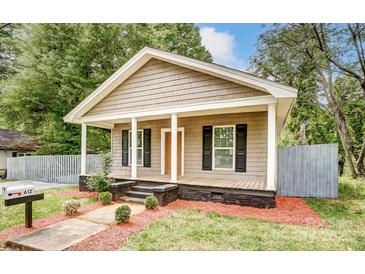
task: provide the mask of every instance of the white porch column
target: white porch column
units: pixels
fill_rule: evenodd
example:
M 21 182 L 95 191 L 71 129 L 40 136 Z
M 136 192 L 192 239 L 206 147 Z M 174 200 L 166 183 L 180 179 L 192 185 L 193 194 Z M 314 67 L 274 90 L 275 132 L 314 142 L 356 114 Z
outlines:
M 177 119 L 177 114 L 173 113 L 175 114 L 171 114 L 171 182 L 176 182 L 177 180 L 177 138 L 178 134 Z
M 267 151 L 267 179 L 266 190 L 276 190 L 276 184 L 275 186 L 276 178 L 276 104 L 274 103 L 272 104 L 268 104 L 268 128 Z
M 131 178 L 133 179 L 137 179 L 137 122 L 136 118 L 132 118 L 131 121 L 131 147 L 132 151 L 131 156 Z
M 81 175 L 86 175 L 86 163 L 87 145 L 87 125 L 84 123 L 82 123 L 81 126 Z

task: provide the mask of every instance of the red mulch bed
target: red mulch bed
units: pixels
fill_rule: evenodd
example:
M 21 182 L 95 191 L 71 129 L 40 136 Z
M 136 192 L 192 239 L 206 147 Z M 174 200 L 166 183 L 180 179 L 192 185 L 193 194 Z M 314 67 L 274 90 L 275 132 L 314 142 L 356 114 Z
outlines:
M 71 197 L 88 198 L 97 198 L 98 196 L 99 195 L 95 192 L 81 192 L 78 190 L 68 190 L 70 191 L 65 191 L 56 193 L 57 196 L 62 197 Z
M 298 225 L 306 225 L 317 228 L 320 227 L 327 227 L 330 225 L 320 218 L 318 214 L 311 208 L 306 203 L 303 199 L 299 198 L 276 196 L 276 208 L 264 209 L 243 206 L 235 205 L 228 205 L 219 203 L 195 201 L 178 200 L 166 206 L 170 209 L 187 209 L 192 210 L 199 209 L 205 212 L 212 211 L 222 215 L 228 215 L 242 217 L 251 217 L 279 223 Z
M 167 207 L 161 207 L 156 210 L 146 210 L 141 213 L 131 216 L 131 217 L 128 223 L 117 225 L 111 225 L 106 229 L 74 245 L 66 250 L 81 251 L 111 251 L 116 250 L 126 241 L 134 234 L 139 232 L 147 228 L 153 222 L 167 217 L 172 211 Z
M 227 205 L 219 203 L 196 201 L 178 200 L 166 206 L 154 211 L 148 210 L 136 215 L 132 216 L 129 223 L 120 225 L 111 225 L 106 229 L 70 247 L 66 250 L 91 250 L 95 251 L 99 250 L 103 250 L 107 251 L 116 250 L 134 234 L 146 229 L 152 222 L 165 218 L 171 213 L 178 209 L 183 209 L 194 210 L 199 209 L 205 212 L 213 211 L 222 215 L 228 215 L 242 217 L 250 217 L 280 223 L 299 225 L 308 225 L 316 228 L 329 226 L 325 221 L 321 219 L 317 213 L 307 205 L 303 199 L 297 198 L 282 197 L 278 196 L 276 199 L 277 203 L 277 207 L 272 209 L 263 209 L 234 205 Z
M 86 213 L 103 206 L 100 202 L 96 202 L 96 203 L 83 207 L 79 209 L 77 214 L 73 216 L 67 216 L 63 213 L 61 213 L 48 217 L 40 219 L 33 220 L 33 224 L 32 228 L 24 228 L 24 224 L 16 226 L 0 232 L 0 246 L 8 239 L 41 229 L 46 227 L 68 219 L 73 218 Z
M 70 247 L 66 250 L 116 250 L 134 234 L 146 229 L 150 224 L 158 220 L 166 218 L 169 214 L 179 209 L 183 209 L 194 210 L 199 209 L 205 212 L 213 211 L 222 215 L 228 215 L 242 217 L 250 217 L 280 223 L 299 225 L 306 225 L 317 228 L 330 226 L 325 221 L 321 219 L 317 213 L 307 205 L 303 199 L 277 196 L 276 199 L 277 207 L 272 209 L 263 209 L 234 205 L 227 205 L 219 203 L 196 201 L 178 200 L 164 207 L 154 210 L 147 210 L 139 214 L 131 216 L 129 223 L 118 225 L 111 225 L 104 230 Z M 35 219 L 33 228 L 27 229 L 22 225 L 0 232 L 0 244 L 8 238 L 20 235 L 43 228 L 61 221 L 71 218 L 66 216 L 62 213 L 50 217 L 37 220 Z M 94 209 L 101 207 L 101 203 L 96 203 L 79 209 L 79 214 L 84 214 Z

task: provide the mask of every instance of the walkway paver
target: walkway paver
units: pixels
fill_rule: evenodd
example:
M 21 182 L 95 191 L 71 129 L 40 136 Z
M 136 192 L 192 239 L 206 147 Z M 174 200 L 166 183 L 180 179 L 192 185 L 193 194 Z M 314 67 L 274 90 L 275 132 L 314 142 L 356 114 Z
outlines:
M 92 211 L 86 214 L 79 217 L 79 218 L 84 220 L 102 224 L 116 224 L 115 219 L 114 221 L 115 216 L 115 212 L 116 208 L 122 205 L 121 203 L 117 203 L 112 205 L 111 205 L 100 208 Z M 140 213 L 144 211 L 145 209 L 143 205 L 135 204 L 128 204 L 131 209 L 131 215 L 139 214 Z
M 76 218 L 67 220 L 48 227 L 19 237 L 11 240 L 7 243 L 13 247 L 28 250 L 60 251 L 65 249 L 72 245 L 85 239 L 105 229 L 107 227 L 102 224 L 98 224 Z
M 111 205 L 96 209 L 78 217 L 66 220 L 60 222 L 41 229 L 12 239 L 7 242 L 7 245 L 13 248 L 24 250 L 33 250 L 56 251 L 64 250 L 106 229 L 111 225 L 115 225 L 114 217 L 115 209 L 123 204 L 127 204 L 131 209 L 131 215 L 138 215 L 144 211 L 144 206 L 142 205 L 127 203 L 116 203 Z

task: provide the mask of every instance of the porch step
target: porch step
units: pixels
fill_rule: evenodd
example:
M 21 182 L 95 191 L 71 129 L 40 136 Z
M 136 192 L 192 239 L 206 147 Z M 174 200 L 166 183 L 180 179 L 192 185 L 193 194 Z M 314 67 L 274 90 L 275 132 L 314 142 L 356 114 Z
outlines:
M 144 199 L 140 198 L 131 197 L 127 196 L 124 196 L 120 198 L 122 200 L 126 202 L 128 202 L 140 204 L 144 204 Z
M 156 186 L 140 185 L 135 185 L 137 186 L 133 186 L 130 188 L 134 191 L 138 191 L 141 192 L 150 193 L 152 196 L 153 190 L 153 188 Z
M 152 195 L 152 193 L 150 192 L 135 191 L 131 190 L 126 192 L 126 196 L 135 198 L 139 198 L 144 199 L 148 196 Z

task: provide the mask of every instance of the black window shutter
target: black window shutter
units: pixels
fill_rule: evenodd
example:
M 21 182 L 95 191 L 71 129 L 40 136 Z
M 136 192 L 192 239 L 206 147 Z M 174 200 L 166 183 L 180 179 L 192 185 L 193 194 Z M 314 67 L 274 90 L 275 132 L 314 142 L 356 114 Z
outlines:
M 128 160 L 129 144 L 128 146 L 129 131 L 127 130 L 122 130 L 122 166 L 128 166 Z
M 205 170 L 212 170 L 212 139 L 213 127 L 211 126 L 203 126 L 203 150 L 202 169 Z
M 247 152 L 247 124 L 239 124 L 237 125 L 236 126 L 236 148 L 235 167 L 235 171 L 238 172 L 246 172 Z
M 151 167 L 151 129 L 144 129 L 143 135 L 144 141 L 143 139 L 144 150 L 143 148 L 144 153 L 143 160 L 143 166 L 146 167 Z

